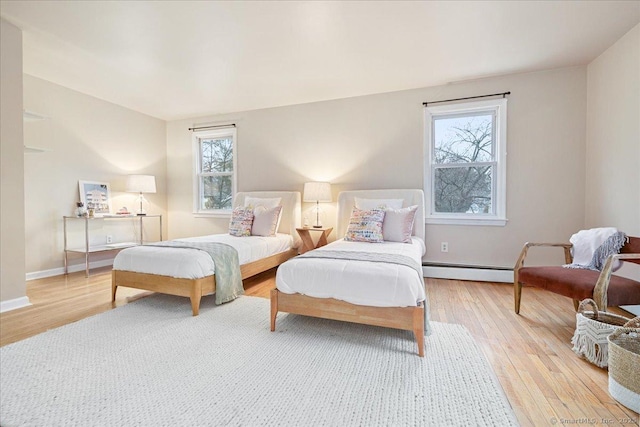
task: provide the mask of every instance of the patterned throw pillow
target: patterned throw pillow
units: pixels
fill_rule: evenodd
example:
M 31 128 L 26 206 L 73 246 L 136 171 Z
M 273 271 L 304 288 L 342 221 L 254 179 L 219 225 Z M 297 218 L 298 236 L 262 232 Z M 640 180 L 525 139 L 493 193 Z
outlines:
M 382 226 L 385 214 L 385 211 L 380 209 L 362 210 L 354 207 L 352 211 L 347 231 L 344 240 L 349 241 L 369 242 L 376 243 L 383 242 Z
M 252 208 L 237 207 L 233 210 L 229 226 L 229 234 L 233 236 L 240 237 L 250 236 L 254 217 L 253 210 Z

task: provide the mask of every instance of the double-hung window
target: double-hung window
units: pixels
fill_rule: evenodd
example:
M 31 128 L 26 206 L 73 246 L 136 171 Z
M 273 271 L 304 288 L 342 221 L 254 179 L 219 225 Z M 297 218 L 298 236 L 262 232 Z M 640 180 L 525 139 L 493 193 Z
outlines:
M 437 224 L 489 225 L 506 225 L 506 121 L 507 99 L 499 99 L 441 106 L 425 107 L 425 175 L 426 222 Z
M 236 150 L 236 128 L 224 128 L 220 129 L 194 132 L 193 139 L 195 164 L 194 185 L 194 205 L 195 213 L 204 214 L 230 214 L 236 190 L 237 155 Z

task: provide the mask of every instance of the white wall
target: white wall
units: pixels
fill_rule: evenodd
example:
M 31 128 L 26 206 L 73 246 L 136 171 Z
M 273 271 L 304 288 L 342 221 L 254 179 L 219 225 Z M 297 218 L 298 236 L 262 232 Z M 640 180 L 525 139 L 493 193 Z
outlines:
M 640 236 L 640 23 L 587 66 L 588 105 L 587 109 L 586 180 L 587 195 L 585 205 L 586 219 L 586 227 L 614 226 L 632 236 Z M 640 280 L 640 266 L 625 263 L 624 267 L 617 274 Z M 640 306 L 626 306 L 624 308 L 640 316 Z
M 22 33 L 18 28 L 0 18 L 0 170 L 1 174 L 0 185 L 0 299 L 3 303 L 20 299 L 26 299 L 25 266 L 25 252 L 24 233 L 25 229 L 23 143 L 22 108 L 23 103 L 22 94 L 23 79 L 22 68 Z
M 586 223 L 587 227 L 606 226 L 615 226 L 631 235 L 640 236 L 640 23 L 592 62 L 587 68 L 588 88 L 586 166 Z
M 524 242 L 529 240 L 564 241 L 584 224 L 585 166 L 586 66 L 527 74 L 521 74 L 428 88 L 176 121 L 167 124 L 169 238 L 226 232 L 228 219 L 194 218 L 192 211 L 192 147 L 190 127 L 195 125 L 236 122 L 238 135 L 238 186 L 240 191 L 263 190 L 302 190 L 303 182 L 311 180 L 328 180 L 333 184 L 334 200 L 340 190 L 384 188 L 423 188 L 423 102 L 509 91 L 508 118 L 507 227 L 486 227 L 427 225 L 427 260 L 448 263 L 512 267 Z M 440 241 L 449 242 L 449 253 L 440 253 Z
M 156 176 L 157 193 L 146 195 L 150 202 L 149 213 L 166 214 L 166 122 L 25 74 L 24 79 L 24 109 L 50 117 L 45 120 L 25 123 L 24 136 L 26 145 L 44 148 L 49 151 L 24 156 L 26 223 L 26 270 L 32 276 L 60 273 L 63 263 L 63 215 L 72 215 L 79 197 L 78 180 L 106 182 L 110 184 L 113 211 L 125 206 L 135 211 L 135 194 L 125 192 L 126 174 L 150 174 Z M 133 240 L 135 231 L 132 224 L 116 226 L 104 221 L 92 221 L 90 229 L 98 243 L 104 243 L 107 234 L 114 234 L 115 240 Z M 152 240 L 158 238 L 155 224 L 144 229 Z M 81 227 L 76 224 L 74 237 L 76 242 L 82 242 Z M 95 255 L 94 260 L 111 259 L 115 254 L 111 252 L 102 257 Z M 71 264 L 84 264 L 84 258 L 75 255 Z

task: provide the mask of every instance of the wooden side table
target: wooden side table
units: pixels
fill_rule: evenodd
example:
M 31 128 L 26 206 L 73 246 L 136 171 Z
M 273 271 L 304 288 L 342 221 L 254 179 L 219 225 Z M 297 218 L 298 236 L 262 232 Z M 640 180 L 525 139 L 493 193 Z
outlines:
M 327 238 L 334 228 L 330 227 L 314 228 L 308 227 L 310 228 L 296 228 L 296 229 L 302 240 L 303 244 L 300 250 L 301 254 L 319 247 L 323 246 L 327 244 Z M 314 243 L 310 233 L 312 231 L 317 231 L 322 232 L 318 240 L 317 244 L 314 245 Z

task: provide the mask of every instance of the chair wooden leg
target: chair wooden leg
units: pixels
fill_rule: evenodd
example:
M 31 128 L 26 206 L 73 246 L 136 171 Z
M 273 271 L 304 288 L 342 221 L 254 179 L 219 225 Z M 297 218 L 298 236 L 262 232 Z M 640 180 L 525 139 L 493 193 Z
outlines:
M 514 302 L 515 314 L 519 314 L 520 309 L 521 295 L 522 285 L 520 282 L 516 281 L 514 283 Z

